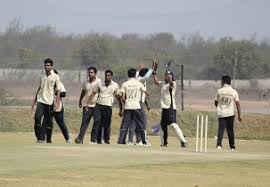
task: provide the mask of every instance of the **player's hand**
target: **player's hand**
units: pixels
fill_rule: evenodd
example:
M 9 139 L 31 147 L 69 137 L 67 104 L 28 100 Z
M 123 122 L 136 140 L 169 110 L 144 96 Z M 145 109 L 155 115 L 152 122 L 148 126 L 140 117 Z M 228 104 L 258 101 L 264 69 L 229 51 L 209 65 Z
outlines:
M 34 104 L 32 104 L 31 109 L 31 111 L 34 111 Z
M 242 122 L 242 118 L 238 116 L 238 121 L 241 122 Z
M 31 111 L 34 111 L 34 108 L 37 100 L 34 98 L 32 102 L 31 109 Z
M 153 59 L 152 68 L 155 72 L 156 71 L 158 66 L 156 59 Z
M 143 68 L 144 68 L 144 64 L 139 64 L 139 70 Z
M 123 112 L 125 111 L 121 110 L 119 112 L 119 116 L 122 117 L 123 116 Z
M 83 102 L 79 101 L 79 108 L 82 108 L 82 103 Z
M 60 104 L 59 102 L 56 102 L 54 106 L 54 111 L 58 111 Z

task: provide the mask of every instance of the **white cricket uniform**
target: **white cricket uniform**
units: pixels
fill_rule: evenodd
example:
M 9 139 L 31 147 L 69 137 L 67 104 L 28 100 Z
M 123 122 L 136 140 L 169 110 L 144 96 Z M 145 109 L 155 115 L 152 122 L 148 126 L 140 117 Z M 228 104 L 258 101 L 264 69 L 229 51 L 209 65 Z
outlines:
M 164 109 L 169 109 L 171 105 L 171 98 L 169 88 L 170 90 L 170 84 L 168 83 L 163 83 L 161 90 L 161 108 Z M 177 86 L 176 88 L 176 83 L 177 82 L 173 81 L 172 93 L 173 107 L 176 111 L 177 108 L 176 107 L 175 97 L 176 91 Z
M 98 96 L 97 94 L 94 96 L 90 103 L 86 104 L 89 98 L 93 91 L 96 91 L 97 89 L 98 84 L 101 82 L 101 79 L 97 78 L 92 82 L 88 82 L 90 81 L 85 82 L 82 87 L 82 90 L 86 91 L 86 93 L 82 100 L 82 102 L 83 106 L 94 107 L 95 107 L 97 98 Z
M 120 92 L 121 92 L 125 94 L 125 104 L 124 109 L 130 109 L 132 110 L 141 109 L 140 102 L 141 96 L 141 92 L 145 92 L 146 90 L 146 89 L 142 83 L 135 78 L 130 78 L 129 80 L 123 83 Z
M 118 84 L 116 82 L 112 81 L 111 82 L 108 86 L 106 86 L 104 81 L 103 81 L 99 83 L 97 87 L 98 90 L 94 91 L 97 93 L 98 93 L 98 97 L 96 103 L 102 105 L 108 106 L 112 106 L 114 101 L 114 93 L 117 93 L 119 88 Z
M 239 100 L 238 92 L 231 87 L 230 85 L 226 84 L 222 87 L 223 88 L 218 89 L 215 99 L 215 101 L 218 101 L 217 109 L 217 113 L 219 118 L 223 118 L 233 116 L 235 115 L 234 104 L 236 101 L 240 101 Z
M 44 75 L 40 80 L 40 89 L 37 96 L 37 102 L 39 102 L 48 105 L 52 105 L 53 103 L 55 90 L 55 86 L 56 86 L 56 90 L 60 90 L 60 79 L 58 75 L 54 73 L 54 70 L 51 70 L 49 75 L 48 76 Z

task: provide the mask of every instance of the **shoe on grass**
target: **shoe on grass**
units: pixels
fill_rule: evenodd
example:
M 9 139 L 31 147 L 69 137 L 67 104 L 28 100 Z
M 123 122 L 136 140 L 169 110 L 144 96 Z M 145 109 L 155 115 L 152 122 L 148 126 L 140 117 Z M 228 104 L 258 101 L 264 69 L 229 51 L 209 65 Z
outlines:
M 217 149 L 220 150 L 223 148 L 221 146 L 217 146 Z
M 187 142 L 181 142 L 181 146 L 182 148 L 186 148 L 187 146 Z
M 83 144 L 83 141 L 78 138 L 74 138 L 76 139 L 74 140 L 76 144 Z
M 72 139 L 70 137 L 67 141 L 66 139 L 66 143 L 72 143 Z

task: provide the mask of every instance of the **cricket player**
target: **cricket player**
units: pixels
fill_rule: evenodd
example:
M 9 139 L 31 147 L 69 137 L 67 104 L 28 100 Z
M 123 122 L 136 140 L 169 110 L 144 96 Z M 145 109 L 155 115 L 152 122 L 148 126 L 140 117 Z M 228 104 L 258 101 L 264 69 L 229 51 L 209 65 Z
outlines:
M 143 67 L 141 64 L 140 66 L 136 73 L 136 77 L 144 86 L 146 89 L 146 84 L 147 80 L 151 77 L 153 70 L 151 67 L 150 69 Z M 143 145 L 142 143 L 140 134 L 141 134 L 138 128 L 136 128 L 136 126 L 133 122 L 129 128 L 128 139 L 128 145 L 134 145 L 133 142 L 134 133 L 136 136 L 136 140 L 135 145 Z M 144 92 L 141 92 L 140 102 L 142 115 L 143 117 L 145 128 L 147 128 L 147 117 L 145 112 L 144 105 L 146 106 L 149 111 L 150 109 L 148 103 L 146 99 L 146 96 Z M 150 146 L 149 138 L 148 140 L 147 136 L 147 134 L 146 136 L 146 140 Z
M 98 122 L 100 123 L 99 126 L 98 132 L 97 143 L 100 144 L 104 141 L 105 144 L 110 144 L 111 121 L 112 115 L 112 107 L 114 100 L 116 97 L 119 103 L 119 114 L 121 113 L 122 109 L 121 101 L 120 101 L 118 93 L 119 91 L 119 87 L 117 83 L 112 80 L 113 74 L 114 73 L 110 70 L 106 70 L 105 73 L 105 80 L 100 82 L 99 83 L 96 88 L 97 89 L 93 91 L 89 98 L 89 103 L 97 93 L 98 97 L 96 103 L 96 112 L 100 119 Z
M 48 58 L 44 60 L 45 76 L 41 77 L 39 86 L 32 103 L 32 110 L 34 110 L 34 107 L 37 102 L 37 107 L 35 113 L 35 122 L 34 129 L 37 140 L 37 143 L 44 143 L 45 141 L 45 133 L 47 126 L 51 127 L 53 122 L 52 120 L 52 116 L 51 111 L 52 113 L 53 108 L 58 108 L 60 104 L 60 79 L 58 75 L 54 73 L 53 66 L 53 61 L 49 58 Z M 53 105 L 54 98 L 55 94 L 55 89 L 56 91 L 56 96 L 55 105 Z M 50 140 L 46 142 L 51 144 Z M 43 117 L 43 122 L 42 120 Z
M 163 140 L 161 144 L 162 147 L 167 147 L 168 143 L 167 138 L 168 137 L 167 130 L 167 126 L 171 126 L 180 142 L 182 147 L 186 147 L 187 143 L 187 142 L 181 130 L 177 124 L 176 123 L 176 104 L 175 100 L 176 88 L 176 83 L 174 80 L 174 75 L 171 71 L 167 70 L 165 73 L 164 82 L 159 81 L 156 75 L 157 65 L 156 61 L 154 61 L 153 64 L 154 69 L 153 73 L 153 77 L 154 81 L 157 86 L 161 87 L 161 105 L 162 113 L 161 120 L 160 124 L 162 129 L 163 135 Z
M 118 144 L 126 144 L 126 137 L 127 131 L 129 127 L 132 123 L 135 123 L 141 133 L 142 143 L 147 146 L 149 146 L 146 141 L 145 124 L 144 119 L 142 115 L 140 102 L 141 96 L 141 92 L 143 92 L 148 96 L 150 95 L 149 94 L 143 84 L 137 79 L 136 78 L 136 69 L 132 68 L 128 70 L 128 77 L 129 77 L 128 81 L 124 82 L 121 87 L 120 91 L 123 95 L 121 97 L 124 103 L 124 108 L 122 120 L 120 128 L 120 134 L 118 140 Z
M 237 110 L 239 123 L 240 122 L 242 121 L 241 116 L 241 110 L 239 98 L 238 93 L 236 90 L 231 87 L 231 80 L 230 76 L 223 76 L 221 80 L 222 88 L 218 89 L 215 99 L 214 103 L 217 108 L 218 121 L 219 125 L 218 128 L 217 145 L 216 143 L 217 149 L 222 149 L 222 141 L 225 128 L 226 128 L 228 136 L 230 148 L 233 152 L 235 149 L 235 143 L 234 136 L 235 138 L 234 129 L 234 116 L 235 118 L 234 104 L 235 102 Z
M 90 101 L 92 102 L 87 102 L 89 98 L 93 91 L 94 91 L 101 80 L 100 79 L 96 77 L 97 71 L 98 70 L 94 67 L 89 67 L 88 70 L 88 81 L 87 81 L 83 84 L 79 100 L 79 108 L 83 108 L 83 112 L 82 121 L 79 133 L 76 139 L 75 138 L 75 143 L 80 144 L 84 143 L 83 142 L 84 136 L 87 129 L 90 121 L 93 115 L 94 120 L 93 127 L 92 127 L 90 143 L 93 144 L 97 144 L 97 137 L 98 131 L 99 125 L 98 127 L 99 121 L 99 117 L 96 112 L 95 107 L 96 105 L 97 95 Z

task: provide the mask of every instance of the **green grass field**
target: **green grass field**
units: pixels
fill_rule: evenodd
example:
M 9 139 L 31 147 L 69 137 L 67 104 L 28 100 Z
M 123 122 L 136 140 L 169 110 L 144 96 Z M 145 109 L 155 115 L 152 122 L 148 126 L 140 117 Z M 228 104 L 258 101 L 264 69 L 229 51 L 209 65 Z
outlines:
M 207 153 L 194 153 L 195 146 L 193 138 L 188 138 L 189 145 L 187 149 L 180 148 L 175 137 L 169 136 L 169 148 L 160 148 L 158 137 L 150 137 L 153 146 L 147 147 L 120 145 L 115 144 L 116 140 L 116 136 L 112 136 L 112 144 L 108 145 L 95 145 L 85 144 L 81 145 L 73 144 L 66 144 L 61 134 L 54 135 L 54 144 L 37 144 L 33 133 L 2 133 L 0 135 L 0 186 L 5 187 L 18 186 L 23 187 L 36 186 L 45 187 L 49 186 L 53 187 L 58 186 L 124 186 L 168 186 L 215 187 L 219 186 L 240 187 L 265 187 L 270 185 L 270 146 L 269 141 L 255 140 L 236 140 L 237 150 L 234 152 L 229 151 L 228 146 L 227 139 L 224 139 L 224 150 L 215 150 L 215 139 L 208 139 L 209 144 Z M 89 133 L 85 138 L 89 139 Z
M 270 115 L 256 114 L 242 114 L 243 121 L 241 123 L 235 122 L 236 138 L 247 139 L 270 140 Z M 31 112 L 30 107 L 28 108 L 0 108 L 0 132 L 32 132 L 34 123 L 34 112 Z M 217 129 L 217 121 L 216 112 L 187 111 L 183 112 L 178 111 L 177 119 L 177 123 L 180 124 L 181 128 L 186 136 L 190 137 L 194 137 L 196 130 L 196 114 L 202 113 L 209 116 L 209 120 L 208 131 L 209 137 L 214 137 L 216 133 Z M 65 110 L 65 118 L 69 131 L 73 133 L 77 133 L 80 127 L 82 114 L 82 110 L 77 107 L 66 107 Z M 148 124 L 148 133 L 151 133 L 150 130 L 151 125 L 160 121 L 160 109 L 152 109 L 149 111 L 147 111 Z M 119 130 L 121 119 L 118 115 L 118 109 L 114 108 L 113 112 L 112 123 L 112 134 L 117 134 Z M 54 122 L 55 132 L 60 132 L 58 127 Z M 92 120 L 90 123 L 92 124 Z

